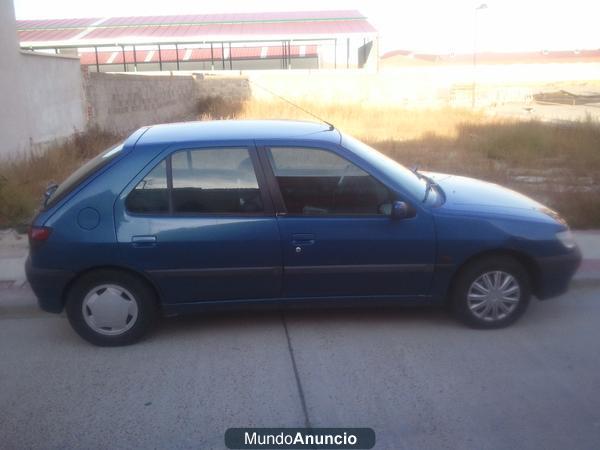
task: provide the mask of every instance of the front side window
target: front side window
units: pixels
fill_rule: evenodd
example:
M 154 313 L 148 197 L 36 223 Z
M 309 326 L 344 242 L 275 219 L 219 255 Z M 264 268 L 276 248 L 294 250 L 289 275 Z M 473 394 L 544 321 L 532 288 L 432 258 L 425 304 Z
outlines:
M 126 202 L 127 210 L 136 213 L 161 213 L 170 212 L 176 214 L 215 213 L 257 213 L 263 211 L 263 204 L 257 179 L 248 149 L 232 148 L 220 148 L 177 151 L 170 156 L 170 168 L 165 159 L 148 174 L 129 195 Z
M 394 160 L 376 150 L 364 143 L 348 135 L 342 134 L 342 143 L 344 147 L 350 150 L 372 166 L 376 167 L 391 178 L 396 180 L 416 199 L 420 200 L 424 198 L 427 184 L 424 179 Z M 431 191 L 428 197 L 429 204 L 435 204 L 437 200 L 435 191 Z
M 288 213 L 312 215 L 317 214 L 390 214 L 392 197 L 390 192 L 384 185 L 354 164 L 335 154 L 326 150 L 307 148 L 291 148 L 282 147 L 269 149 L 269 158 Z

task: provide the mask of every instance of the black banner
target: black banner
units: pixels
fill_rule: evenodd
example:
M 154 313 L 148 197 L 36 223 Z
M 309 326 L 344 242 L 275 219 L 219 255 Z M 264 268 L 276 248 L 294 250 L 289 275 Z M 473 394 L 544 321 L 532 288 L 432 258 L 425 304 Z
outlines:
M 326 449 L 372 449 L 375 444 L 375 432 L 369 428 L 229 428 L 225 434 L 225 444 L 230 449 L 297 449 L 306 450 L 313 449 L 317 450 Z

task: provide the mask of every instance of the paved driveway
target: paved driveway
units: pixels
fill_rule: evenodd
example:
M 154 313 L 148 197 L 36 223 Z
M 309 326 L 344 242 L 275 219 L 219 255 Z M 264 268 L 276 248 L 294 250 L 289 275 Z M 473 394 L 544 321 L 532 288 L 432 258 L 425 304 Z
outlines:
M 223 435 L 228 426 L 368 426 L 376 430 L 378 449 L 510 449 L 597 449 L 600 445 L 600 288 L 590 286 L 573 289 L 569 295 L 542 303 L 535 301 L 524 318 L 512 328 L 494 331 L 476 331 L 461 327 L 440 310 L 376 310 L 233 314 L 168 319 L 150 339 L 127 348 L 96 348 L 79 339 L 70 329 L 65 318 L 39 312 L 27 287 L 0 289 L 0 433 L 3 448 L 224 448 Z

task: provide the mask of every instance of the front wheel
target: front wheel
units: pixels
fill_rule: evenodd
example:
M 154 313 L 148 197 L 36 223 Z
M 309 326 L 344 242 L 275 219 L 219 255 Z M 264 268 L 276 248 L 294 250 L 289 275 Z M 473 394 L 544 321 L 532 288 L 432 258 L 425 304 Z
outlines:
M 528 273 L 522 265 L 513 258 L 502 256 L 492 257 L 481 259 L 469 264 L 458 276 L 452 295 L 452 307 L 459 320 L 474 328 L 499 328 L 507 326 L 515 322 L 526 311 L 531 295 L 531 291 Z
M 153 291 L 144 281 L 129 273 L 111 270 L 98 270 L 82 276 L 70 290 L 67 297 L 66 312 L 71 325 L 80 336 L 93 344 L 101 346 L 116 346 L 130 344 L 140 339 L 155 324 L 157 317 L 156 297 Z

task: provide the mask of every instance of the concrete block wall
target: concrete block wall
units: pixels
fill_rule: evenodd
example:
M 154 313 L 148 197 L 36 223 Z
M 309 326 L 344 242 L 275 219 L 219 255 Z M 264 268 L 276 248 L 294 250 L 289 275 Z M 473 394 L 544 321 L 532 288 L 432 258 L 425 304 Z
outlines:
M 362 70 L 342 70 L 246 71 L 242 74 L 248 78 L 253 98 L 273 99 L 272 95 L 262 87 L 292 100 L 307 100 L 325 103 L 351 103 L 416 107 L 470 106 L 474 72 L 472 66 L 431 66 L 427 67 L 409 67 L 392 70 L 382 70 L 376 73 Z M 475 75 L 477 83 L 477 105 L 483 107 L 514 102 L 524 102 L 530 100 L 532 95 L 543 90 L 553 89 L 555 84 L 568 82 L 579 84 L 589 81 L 599 81 L 600 64 L 592 63 L 572 64 L 528 64 L 499 66 L 478 66 Z
M 100 73 L 84 71 L 85 100 L 86 104 L 88 126 L 95 127 L 117 134 L 125 134 L 145 125 L 191 119 L 195 117 L 199 97 L 196 83 L 192 75 L 172 75 L 167 72 L 162 75 L 119 74 L 111 73 Z
M 245 72 L 249 79 L 253 98 L 265 100 L 274 100 L 272 92 L 294 101 L 308 101 L 329 104 L 342 103 L 351 104 L 401 105 L 418 104 L 433 104 L 439 101 L 439 92 L 440 86 L 396 74 L 384 72 L 375 73 L 358 69 L 344 70 L 295 71 Z
M 230 102 L 239 102 L 247 100 L 252 96 L 252 89 L 247 76 L 243 75 L 228 74 L 222 75 L 211 73 L 209 74 L 195 74 L 194 78 L 196 82 L 198 96 L 200 99 L 212 97 L 218 97 Z

